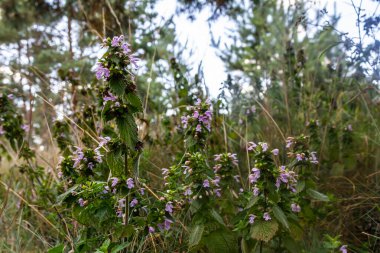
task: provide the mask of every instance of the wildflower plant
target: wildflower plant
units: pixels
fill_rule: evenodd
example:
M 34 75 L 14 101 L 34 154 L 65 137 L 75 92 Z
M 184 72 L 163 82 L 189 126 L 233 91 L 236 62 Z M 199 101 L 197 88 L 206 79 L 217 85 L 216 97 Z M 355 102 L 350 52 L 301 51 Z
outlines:
M 97 127 L 98 138 L 88 133 L 82 139 L 84 144 L 72 145 L 60 145 L 65 149 L 69 148 L 71 152 L 66 152 L 59 166 L 62 188 L 67 190 L 57 198 L 61 206 L 72 206 L 72 217 L 84 226 L 80 238 L 88 242 L 79 243 L 76 249 L 81 252 L 90 250 L 104 240 L 106 234 L 112 234 L 111 241 L 106 248 L 110 249 L 124 241 L 124 246 L 136 238 L 143 238 L 153 233 L 166 230 L 170 227 L 170 212 L 164 212 L 165 208 L 169 210 L 165 203 L 151 198 L 159 198 L 154 194 L 149 196 L 144 181 L 138 177 L 138 161 L 143 147 L 142 142 L 138 140 L 137 126 L 135 122 L 136 115 L 142 111 L 142 103 L 137 94 L 137 88 L 133 72 L 137 67 L 138 59 L 133 55 L 129 44 L 125 42 L 123 36 L 115 36 L 104 40 L 102 46 L 108 49 L 99 60 L 96 67 L 96 77 L 102 84 L 98 90 L 99 103 L 98 112 L 94 117 L 99 122 L 93 122 Z M 60 127 L 62 134 L 67 130 L 62 123 Z M 92 238 L 100 238 L 93 242 Z

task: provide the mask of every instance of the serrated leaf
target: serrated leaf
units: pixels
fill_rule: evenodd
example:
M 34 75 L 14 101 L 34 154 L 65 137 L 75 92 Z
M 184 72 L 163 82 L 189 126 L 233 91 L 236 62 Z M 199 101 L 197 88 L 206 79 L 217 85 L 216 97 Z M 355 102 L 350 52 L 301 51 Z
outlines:
M 134 149 L 137 141 L 138 139 L 138 131 L 137 126 L 135 122 L 134 117 L 130 115 L 126 115 L 125 117 L 116 119 L 116 123 L 119 130 L 120 138 L 127 144 L 129 148 Z
M 126 97 L 128 103 L 137 108 L 140 113 L 143 110 L 142 103 L 142 102 L 138 95 L 134 93 L 131 92 L 127 94 Z
M 305 187 L 305 181 L 299 181 L 296 186 L 296 192 L 299 193 L 303 191 Z
M 211 233 L 206 237 L 205 237 L 204 241 L 207 246 L 208 251 L 205 252 L 216 253 L 237 253 L 238 251 L 238 242 L 234 234 L 231 231 L 219 229 Z
M 251 208 L 254 204 L 255 206 L 256 202 L 260 199 L 256 196 L 252 196 L 247 205 L 245 208 L 245 210 Z
M 282 210 L 281 209 L 281 208 L 276 205 L 274 206 L 273 207 L 273 212 L 275 217 L 285 228 L 289 229 L 289 224 L 286 216 Z
M 117 76 L 112 76 L 109 81 L 109 85 L 113 94 L 119 96 L 120 98 L 123 94 L 124 96 L 125 88 L 126 86 L 122 76 L 116 75 Z
M 190 233 L 189 240 L 189 246 L 190 248 L 194 247 L 198 245 L 202 237 L 204 229 L 204 225 L 195 225 L 192 229 Z
M 226 226 L 225 225 L 225 224 L 223 220 L 223 219 L 215 209 L 212 209 L 210 213 L 211 213 L 211 215 L 216 221 L 222 225 Z
M 317 200 L 324 201 L 329 201 L 329 200 L 328 196 L 325 195 L 315 190 L 311 189 L 307 189 L 307 194 L 308 192 L 309 196 Z
M 121 177 L 124 173 L 124 161 L 123 157 L 119 154 L 116 154 L 112 152 L 108 152 L 106 156 L 106 160 L 107 164 L 111 171 L 113 176 L 116 177 Z
M 270 221 L 256 221 L 252 227 L 251 230 L 251 237 L 254 239 L 267 242 L 273 238 L 278 230 L 278 224 L 276 221 L 272 220 Z

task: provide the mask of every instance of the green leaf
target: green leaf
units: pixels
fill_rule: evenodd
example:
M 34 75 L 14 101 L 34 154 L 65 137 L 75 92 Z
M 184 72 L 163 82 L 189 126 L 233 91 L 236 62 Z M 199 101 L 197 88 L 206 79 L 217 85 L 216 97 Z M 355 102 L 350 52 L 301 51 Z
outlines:
M 251 228 L 251 237 L 254 239 L 267 242 L 273 238 L 278 230 L 278 224 L 276 221 L 272 220 L 270 221 L 256 221 L 252 227 Z
M 249 202 L 245 208 L 245 210 L 251 208 L 254 204 L 255 206 L 256 202 L 260 199 L 258 197 L 254 196 L 252 196 L 250 200 L 249 201 Z
M 121 251 L 127 247 L 130 243 L 131 242 L 125 242 L 121 244 L 116 246 L 117 247 L 112 248 L 111 253 L 116 253 Z
M 123 157 L 119 154 L 113 152 L 109 152 L 106 156 L 106 160 L 107 164 L 111 171 L 113 176 L 116 177 L 121 177 L 124 173 L 124 161 Z
M 142 106 L 142 102 L 138 95 L 134 93 L 131 92 L 126 95 L 126 100 L 127 98 L 128 103 L 137 108 L 139 112 L 142 112 L 143 108 Z
M 134 149 L 137 141 L 138 139 L 138 131 L 137 126 L 135 122 L 134 117 L 130 115 L 126 115 L 126 117 L 116 119 L 116 123 L 118 127 L 119 131 L 120 137 L 128 146 L 129 148 Z
M 64 250 L 64 245 L 62 244 L 60 244 L 56 246 L 52 248 L 51 248 L 46 252 L 50 253 L 62 253 Z
M 109 83 L 109 85 L 113 94 L 119 96 L 120 98 L 123 94 L 124 96 L 125 88 L 126 86 L 122 76 L 118 75 L 114 75 L 110 78 Z
M 205 252 L 216 253 L 237 253 L 238 251 L 238 242 L 234 234 L 230 231 L 222 229 L 217 229 L 219 230 L 214 231 L 204 238 L 203 242 L 207 247 L 208 251 Z
M 210 211 L 212 217 L 219 223 L 224 226 L 225 226 L 225 224 L 223 220 L 223 219 L 215 209 L 212 209 L 211 212 Z
M 317 200 L 324 201 L 329 201 L 329 197 L 315 190 L 311 189 L 307 189 L 307 194 L 308 192 L 309 196 Z
M 285 228 L 289 229 L 289 224 L 286 216 L 282 210 L 281 209 L 281 208 L 276 205 L 273 208 L 273 212 L 275 217 Z
M 189 240 L 189 246 L 190 248 L 194 247 L 198 245 L 202 237 L 204 229 L 204 225 L 195 225 L 192 229 L 190 233 Z
M 56 204 L 61 204 L 67 197 L 72 196 L 72 193 L 80 186 L 78 185 L 74 185 L 73 187 L 69 188 L 66 192 L 62 194 L 57 197 L 57 201 L 58 203 Z
M 106 239 L 108 240 L 105 240 L 101 246 L 97 251 L 97 252 L 101 252 L 106 253 L 108 252 L 108 248 L 110 244 L 110 239 Z
M 303 191 L 305 187 L 305 181 L 301 180 L 303 181 L 299 181 L 296 186 L 296 190 L 298 194 L 299 193 Z

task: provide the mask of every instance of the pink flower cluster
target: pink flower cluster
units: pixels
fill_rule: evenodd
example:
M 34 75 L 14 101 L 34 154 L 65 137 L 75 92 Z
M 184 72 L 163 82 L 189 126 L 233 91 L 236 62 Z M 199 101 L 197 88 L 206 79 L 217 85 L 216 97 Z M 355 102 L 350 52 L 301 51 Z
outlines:
M 195 122 L 196 124 L 196 129 L 195 127 L 196 132 L 202 132 L 202 126 L 203 126 L 209 131 L 211 131 L 211 121 L 212 117 L 211 104 L 210 100 L 208 99 L 203 103 L 201 99 L 198 98 L 196 103 L 194 107 L 189 107 L 192 112 L 191 117 L 190 115 L 182 116 L 181 119 L 182 125 L 185 130 L 188 126 L 189 122 Z

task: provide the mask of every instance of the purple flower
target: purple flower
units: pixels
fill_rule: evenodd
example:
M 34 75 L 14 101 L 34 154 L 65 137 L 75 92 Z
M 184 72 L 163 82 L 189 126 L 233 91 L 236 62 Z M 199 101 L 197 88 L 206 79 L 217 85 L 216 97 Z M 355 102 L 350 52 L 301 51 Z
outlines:
M 302 154 L 296 154 L 296 157 L 297 161 L 302 161 L 303 159 L 303 158 Z
M 199 132 L 201 132 L 202 129 L 200 124 L 199 123 L 196 127 L 196 131 Z
M 123 41 L 124 37 L 122 34 L 121 36 L 117 37 L 119 36 L 114 36 L 112 40 L 111 44 L 113 47 L 117 47 L 121 45 L 119 44 Z
M 107 136 L 105 137 L 100 136 L 99 139 L 100 139 L 99 146 L 101 146 L 101 147 L 107 144 L 111 139 L 111 138 Z
M 14 95 L 12 94 L 8 94 L 7 97 L 9 99 L 13 99 L 14 97 Z
M 73 152 L 74 158 L 72 159 L 74 162 L 73 168 L 74 167 L 75 169 L 84 158 L 84 154 L 81 148 L 79 147 L 75 147 L 76 149 L 77 150 Z
M 104 155 L 97 154 L 99 155 L 95 156 L 95 160 L 100 163 L 102 163 L 103 159 L 102 161 L 102 156 Z
M 257 182 L 257 181 L 260 177 L 260 170 L 258 168 L 254 168 L 250 171 L 252 171 L 252 174 L 249 175 L 249 179 L 250 183 L 254 183 Z
M 127 199 L 123 198 L 119 200 L 118 203 L 118 207 L 120 208 L 124 208 L 126 203 L 126 200 Z
M 117 217 L 121 218 L 123 215 L 123 214 L 122 210 L 117 210 L 116 213 Z
M 5 130 L 4 130 L 2 125 L 0 125 L 0 136 L 5 134 Z
M 293 203 L 291 205 L 291 209 L 293 212 L 297 212 L 297 213 L 301 211 L 301 207 L 297 204 Z
M 130 55 L 129 56 L 129 60 L 131 64 L 133 64 L 136 69 L 138 68 L 138 64 L 136 63 L 140 60 L 134 55 L 132 54 Z
M 119 180 L 118 178 L 114 177 L 110 178 L 112 179 L 111 187 L 114 187 L 118 184 Z
M 318 164 L 318 160 L 316 154 L 316 152 L 311 152 L 310 155 L 311 153 L 310 162 L 314 164 Z
M 202 100 L 199 98 L 198 98 L 195 104 L 197 106 L 199 106 L 201 104 Z
M 100 63 L 97 64 L 96 73 L 96 78 L 99 80 L 103 78 L 106 79 L 110 76 L 110 70 L 106 68 Z
M 204 114 L 210 121 L 212 117 L 212 111 L 211 110 L 207 110 Z
M 211 180 L 212 184 L 213 184 L 218 187 L 219 187 L 220 179 L 222 179 L 218 176 L 216 176 L 214 180 Z
M 255 186 L 253 189 L 253 192 L 254 196 L 258 196 L 260 192 L 259 188 Z
M 222 154 L 217 154 L 215 155 L 214 156 L 214 161 L 220 161 Z
M 217 173 L 222 167 L 222 165 L 220 164 L 218 164 L 213 167 L 214 171 L 214 173 Z
M 199 112 L 198 111 L 194 111 L 193 116 L 194 119 L 197 119 L 199 116 Z
M 108 101 L 115 101 L 117 100 L 117 96 L 116 98 L 112 93 L 108 92 L 108 95 L 106 95 L 103 97 L 103 101 L 107 102 Z
M 121 47 L 123 49 L 123 53 L 125 54 L 129 54 L 131 51 L 129 47 L 130 45 L 129 44 L 125 42 L 125 43 L 122 44 Z
M 145 188 L 140 188 L 140 194 L 143 195 L 145 194 Z
M 221 197 L 221 189 L 219 188 L 215 189 L 214 188 L 214 193 L 215 193 L 217 197 Z
M 189 188 L 187 188 L 184 193 L 185 196 L 190 196 L 192 193 L 191 189 Z
M 171 224 L 174 222 L 170 220 L 165 218 L 164 224 L 165 230 L 169 230 L 171 226 Z
M 342 245 L 339 250 L 343 253 L 347 253 L 348 252 L 347 247 L 347 245 Z
M 351 132 L 353 129 L 351 124 L 350 123 L 347 127 L 347 130 Z
M 162 171 L 162 175 L 168 175 L 169 174 L 169 170 L 167 168 L 163 168 L 161 169 Z
M 254 114 L 256 112 L 256 108 L 254 104 L 251 108 L 251 112 Z
M 104 194 L 107 194 L 110 190 L 109 186 L 105 186 L 104 188 L 105 188 L 103 191 Z
M 192 171 L 191 167 L 185 165 L 181 167 L 185 168 L 184 172 L 182 173 L 185 174 L 190 173 L 190 175 Z
M 186 129 L 188 125 L 188 116 L 182 116 L 181 118 L 181 122 L 183 126 L 184 129 Z
M 268 144 L 266 143 L 260 142 L 262 143 L 258 143 L 261 145 L 263 153 L 264 151 L 265 153 L 268 149 Z
M 98 147 L 94 150 L 96 155 L 94 158 L 95 158 L 95 159 L 98 163 L 102 163 L 102 156 L 104 156 L 100 153 L 99 149 L 102 147 L 100 146 Z
M 78 201 L 79 204 L 82 208 L 85 204 L 85 200 L 84 202 L 83 198 L 80 198 Z
M 137 205 L 138 203 L 138 201 L 135 197 L 130 203 L 130 207 L 133 207 Z
M 57 178 L 62 178 L 63 174 L 62 170 L 61 172 L 60 170 L 57 175 L 59 177 Z
M 293 143 L 293 142 L 292 138 L 288 138 L 286 141 L 286 148 L 290 148 Z
M 280 188 L 281 180 L 279 177 L 276 179 L 275 187 L 276 186 L 278 190 Z
M 173 211 L 173 206 L 171 201 L 170 201 L 166 204 L 165 209 L 165 211 L 169 212 L 171 215 Z
M 93 169 L 95 165 L 91 162 L 90 161 L 87 165 L 88 169 L 93 170 Z
M 126 182 L 127 184 L 128 189 L 130 189 L 134 188 L 134 180 L 132 178 L 128 178 Z
M 257 146 L 257 144 L 253 142 L 249 142 L 247 146 L 248 146 L 247 149 L 249 151 L 250 151 L 254 150 Z
M 203 182 L 203 187 L 205 188 L 209 188 L 210 187 L 209 180 L 205 179 Z
M 21 127 L 25 132 L 29 132 L 30 128 L 31 127 L 27 124 L 22 125 Z
M 249 217 L 249 223 L 252 224 L 254 223 L 256 216 L 252 214 L 250 214 Z
M 271 151 L 273 155 L 277 156 L 279 153 L 279 149 L 274 149 Z
M 267 220 L 271 220 L 271 218 L 268 212 L 265 212 L 263 216 L 264 220 L 269 221 Z
M 155 231 L 154 227 L 150 226 L 149 227 L 148 229 L 149 233 L 154 233 Z

